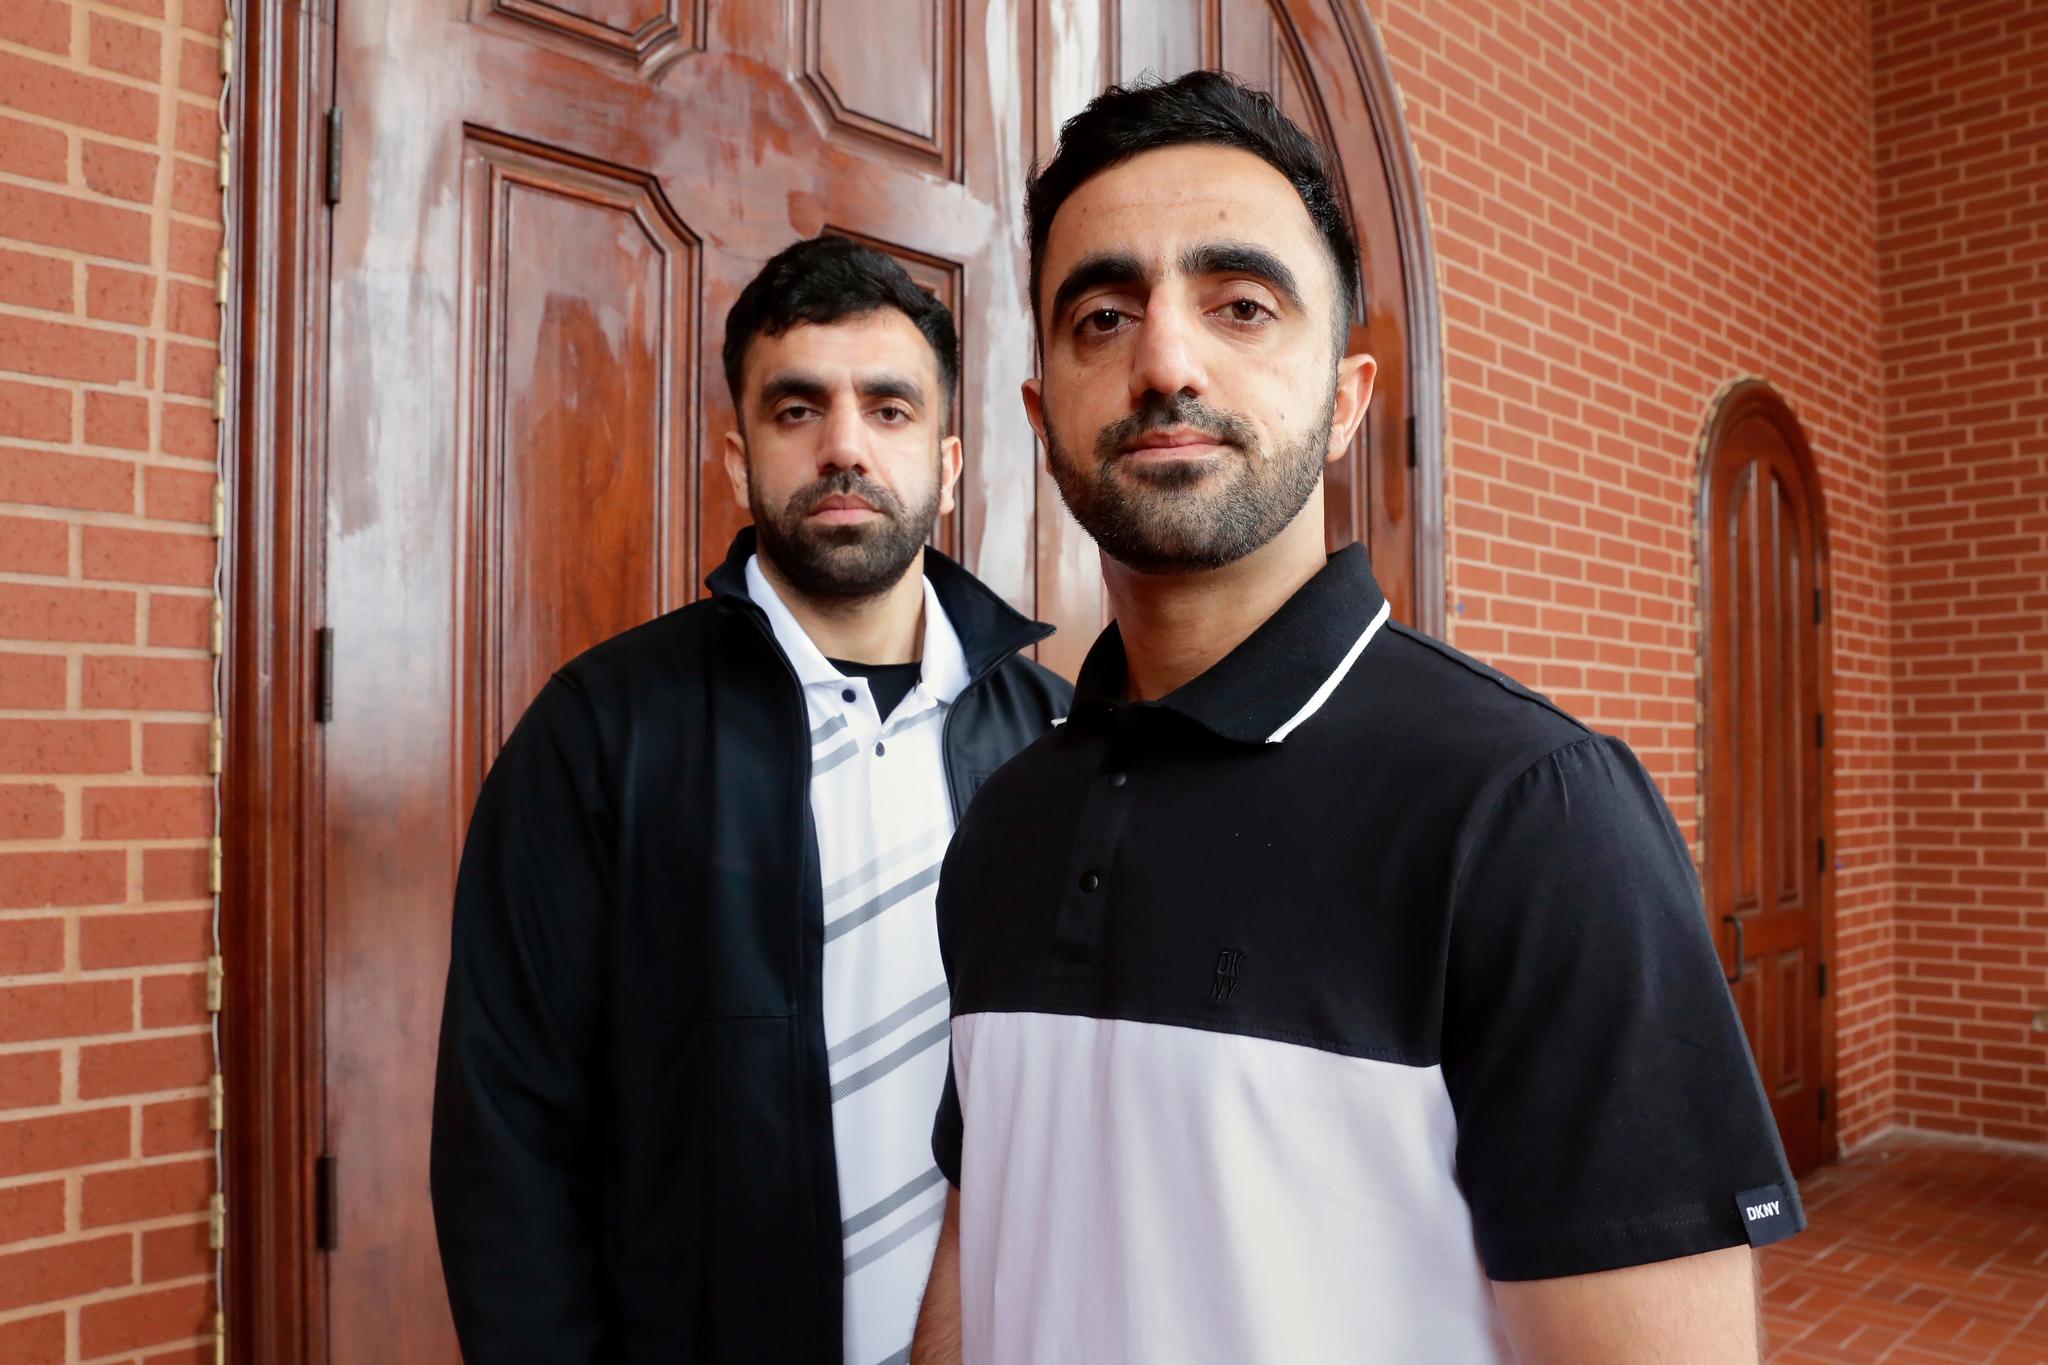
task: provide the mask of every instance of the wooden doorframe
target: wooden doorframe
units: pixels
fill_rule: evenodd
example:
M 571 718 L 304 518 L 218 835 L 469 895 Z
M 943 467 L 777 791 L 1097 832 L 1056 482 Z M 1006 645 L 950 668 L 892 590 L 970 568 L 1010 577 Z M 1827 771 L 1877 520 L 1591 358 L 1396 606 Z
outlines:
M 227 965 L 221 1024 L 224 1074 L 227 1232 L 222 1293 L 230 1358 L 239 1361 L 318 1361 L 325 1357 L 324 1276 L 315 1240 L 313 1169 L 320 1133 L 318 924 L 313 913 L 318 851 L 313 835 L 319 756 L 311 698 L 313 625 L 318 619 L 318 477 L 325 387 L 328 221 L 323 168 L 331 96 L 334 0 L 248 0 L 239 24 L 234 137 L 238 172 L 231 234 L 242 341 L 230 414 L 232 459 L 224 475 L 231 514 L 223 546 L 227 626 L 224 713 L 222 951 Z
M 1819 703 L 1829 737 L 1818 753 L 1820 825 L 1830 856 L 1819 877 L 1820 955 L 1829 972 L 1829 987 L 1821 1002 L 1821 1083 L 1831 1100 L 1821 1124 L 1821 1159 L 1824 1165 L 1838 1159 L 1839 1102 L 1837 1040 L 1836 859 L 1839 853 L 1835 824 L 1835 716 L 1832 661 L 1835 602 L 1832 591 L 1830 537 L 1824 492 L 1804 429 L 1791 405 L 1768 379 L 1744 375 L 1723 385 L 1712 401 L 1696 450 L 1694 546 L 1697 588 L 1697 679 L 1696 742 L 1699 837 L 1694 852 L 1703 887 L 1710 863 L 1706 855 L 1710 830 L 1709 689 L 1716 663 L 1712 651 L 1713 589 L 1708 548 L 1714 519 L 1722 510 L 1711 503 L 1715 456 L 1730 433 L 1743 421 L 1761 416 L 1780 432 L 1793 456 L 1813 520 L 1815 554 L 1814 575 L 1824 608 L 1816 628 L 1816 663 Z
M 319 844 L 316 836 L 321 755 L 313 708 L 315 628 L 320 619 L 320 472 L 324 466 L 329 226 L 324 168 L 333 73 L 336 0 L 247 0 L 237 35 L 234 143 L 239 180 L 232 199 L 233 278 L 242 322 L 230 410 L 232 460 L 224 475 L 230 515 L 223 545 L 225 608 L 222 950 L 227 967 L 222 1014 L 227 1232 L 221 1292 L 230 1360 L 319 1362 L 326 1358 L 324 1262 L 318 1249 L 315 1171 L 321 1140 Z M 1387 172 L 1408 280 L 1415 449 L 1416 625 L 1436 635 L 1444 630 L 1443 365 L 1436 268 L 1419 168 L 1385 52 L 1361 0 L 1330 0 L 1383 145 L 1399 149 Z

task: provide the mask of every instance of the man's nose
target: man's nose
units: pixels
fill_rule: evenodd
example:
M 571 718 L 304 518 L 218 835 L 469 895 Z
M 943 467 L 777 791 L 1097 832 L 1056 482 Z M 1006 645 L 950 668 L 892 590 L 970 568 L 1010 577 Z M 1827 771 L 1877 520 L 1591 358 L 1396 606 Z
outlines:
M 865 469 L 868 464 L 868 432 L 857 402 L 833 400 L 827 409 L 822 426 L 817 456 L 821 473 L 849 469 Z
M 1199 396 L 1207 392 L 1206 368 L 1201 353 L 1202 321 L 1191 300 L 1160 299 L 1155 295 L 1138 326 L 1130 378 L 1132 401 L 1143 402 L 1149 393 L 1170 397 L 1183 393 Z

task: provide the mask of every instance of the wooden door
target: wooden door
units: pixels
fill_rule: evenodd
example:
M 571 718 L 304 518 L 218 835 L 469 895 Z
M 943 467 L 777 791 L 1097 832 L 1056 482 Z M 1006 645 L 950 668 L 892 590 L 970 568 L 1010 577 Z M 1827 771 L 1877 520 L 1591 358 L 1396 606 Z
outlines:
M 327 1279 L 327 1345 L 336 1362 L 455 1359 L 426 1196 L 427 1124 L 454 868 L 475 789 L 502 739 L 552 668 L 586 646 L 692 598 L 739 523 L 713 453 L 730 417 L 717 346 L 723 313 L 765 259 L 795 238 L 833 229 L 891 250 L 958 312 L 965 356 L 959 426 L 972 452 L 961 510 L 941 534 L 1012 600 L 1032 602 L 1033 461 L 1015 397 L 1032 361 L 1017 233 L 1032 30 L 1017 0 L 813 0 L 792 4 L 704 4 L 695 0 L 346 0 L 338 6 L 336 85 L 344 152 L 334 226 L 323 621 L 333 632 L 332 719 L 323 727 L 325 1132 L 338 1216 Z
M 340 135 L 331 253 L 326 417 L 312 606 L 332 659 L 311 784 L 320 1072 L 314 1119 L 331 1162 L 332 1241 L 314 1339 L 335 1362 L 455 1359 L 426 1196 L 428 1114 L 454 870 L 473 795 L 503 737 L 552 668 L 587 645 L 693 598 L 739 524 L 715 456 L 731 415 L 717 356 L 724 311 L 765 258 L 797 237 L 835 230 L 887 249 L 956 310 L 964 351 L 959 427 L 968 455 L 960 506 L 938 538 L 1010 601 L 1064 628 L 1043 658 L 1071 674 L 1102 618 L 1096 555 L 1045 479 L 1016 394 L 1033 361 L 1020 205 L 1024 177 L 1060 119 L 1124 70 L 1238 63 L 1340 151 L 1371 268 L 1359 326 L 1382 362 L 1379 396 L 1356 462 L 1333 473 L 1332 540 L 1368 539 L 1398 612 L 1433 621 L 1430 498 L 1409 495 L 1410 396 L 1434 392 L 1431 275 L 1415 183 L 1389 85 L 1356 0 L 1128 0 L 339 0 L 333 77 Z M 1386 177 L 1396 153 L 1410 171 L 1395 193 Z M 1409 344 L 1416 316 L 1428 317 L 1427 344 Z
M 1823 764 L 1826 739 L 1825 561 L 1814 471 L 1795 417 L 1766 386 L 1750 384 L 1724 399 L 1709 433 L 1702 473 L 1705 890 L 1707 907 L 1739 1011 L 1795 1175 L 1822 1161 L 1826 1108 L 1825 896 L 1831 881 Z

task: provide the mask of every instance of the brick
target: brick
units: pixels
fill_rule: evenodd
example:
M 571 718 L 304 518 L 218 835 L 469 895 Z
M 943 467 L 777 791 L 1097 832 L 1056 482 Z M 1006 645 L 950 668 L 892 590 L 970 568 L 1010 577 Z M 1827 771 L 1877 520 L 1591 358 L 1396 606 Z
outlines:
M 205 848 L 189 849 L 168 848 L 143 850 L 143 898 L 153 902 L 192 901 L 210 896 L 210 854 Z
M 21 55 L 0 51 L 0 106 L 138 142 L 154 141 L 156 134 L 160 95 Z
M 65 1226 L 65 1185 L 60 1179 L 0 1188 L 0 1245 L 49 1236 L 63 1231 Z
M 51 710 L 65 706 L 67 664 L 61 656 L 0 652 L 0 710 Z
M 87 709 L 199 712 L 210 715 L 213 711 L 213 660 L 142 657 L 92 656 L 84 660 L 83 703 Z
M 84 577 L 91 580 L 131 583 L 156 583 L 198 587 L 210 585 L 214 579 L 216 544 L 210 534 L 138 530 L 106 526 L 84 527 L 83 550 Z
M 34 719 L 0 719 L 0 772 L 12 774 L 81 774 L 125 772 L 129 770 L 132 741 L 130 722 L 123 720 Z
M 161 415 L 161 447 L 164 453 L 198 461 L 214 462 L 218 454 L 218 428 L 211 415 L 211 407 L 197 407 L 180 403 L 164 402 Z M 212 368 L 209 364 L 207 385 L 210 394 Z
M 66 1319 L 64 1313 L 53 1313 L 0 1324 L 0 1360 L 6 1360 L 12 1365 L 62 1365 L 66 1358 Z
M 55 312 L 68 312 L 72 307 L 74 266 L 68 261 L 23 251 L 0 248 L 0 303 Z
M 16 640 L 57 641 L 76 643 L 132 643 L 136 637 L 137 598 L 130 592 L 0 582 L 0 637 Z
M 165 393 L 207 400 L 210 405 L 218 354 L 213 348 L 196 346 L 172 340 L 166 343 L 163 388 Z M 213 453 L 213 425 L 208 408 L 194 413 L 186 420 L 203 423 L 200 458 L 210 458 Z
M 0 1110 L 53 1106 L 61 1100 L 61 1053 L 54 1051 L 0 1054 Z
M 151 444 L 149 399 L 141 395 L 87 389 L 84 394 L 85 441 L 98 447 L 147 452 Z
M 218 44 L 186 37 L 180 45 L 179 87 L 183 92 L 210 100 L 217 97 L 221 85 Z
M 130 1111 L 124 1106 L 0 1122 L 0 1179 L 59 1170 L 68 1170 L 130 1157 Z
M 16 1042 L 106 1034 L 127 1030 L 132 1020 L 134 991 L 127 981 L 90 981 L 65 983 L 0 986 L 0 1042 Z
M 220 196 L 217 164 L 211 157 L 202 162 L 180 157 L 173 162 L 171 204 L 176 211 L 196 217 L 217 219 L 220 211 Z
M 82 795 L 82 816 L 87 840 L 153 840 L 211 838 L 214 831 L 213 794 L 210 786 L 155 786 L 143 787 L 87 788 Z
M 215 479 L 214 473 L 152 466 L 144 470 L 143 502 L 145 515 L 155 520 L 182 522 L 210 527 L 213 520 Z
M 96 1099 L 205 1086 L 213 1068 L 211 1040 L 207 1034 L 199 1033 L 125 1042 L 97 1044 L 80 1047 L 78 1093 L 82 1099 Z
M 124 1234 L 0 1255 L 0 1312 L 75 1297 L 129 1283 L 133 1259 L 132 1241 Z
M 214 1265 L 214 1252 L 209 1248 L 207 1224 L 195 1222 L 141 1233 L 142 1280 L 146 1283 L 189 1278 L 209 1272 Z
M 0 783 L 0 841 L 12 841 L 61 838 L 64 831 L 63 794 L 55 786 L 12 783 Z
M 147 326 L 153 321 L 158 281 L 148 273 L 123 270 L 116 267 L 93 264 L 87 267 L 87 316 L 96 320 L 136 326 Z
M 49 852 L 0 853 L 0 909 L 26 909 L 114 904 L 124 901 L 127 879 L 126 857 L 117 852 L 92 851 L 59 851 Z
M 26 375 L 108 384 L 127 382 L 138 378 L 138 343 L 133 337 L 104 329 L 0 314 L 0 369 Z M 0 218 L 8 211 L 0 201 Z
M 71 8 L 61 0 L 8 0 L 7 4 L 0 8 L 0 40 L 36 48 L 60 57 L 70 51 Z
M 135 465 L 131 462 L 54 453 L 0 446 L 0 501 L 87 510 L 130 512 L 135 508 Z
M 62 130 L 0 116 L 0 172 L 61 183 L 68 177 L 68 138 Z
M 57 972 L 62 969 L 64 961 L 65 924 L 61 918 L 11 919 L 0 920 L 0 978 Z
M 203 724 L 154 723 L 143 726 L 143 771 L 150 776 L 206 776 L 211 749 L 211 726 Z
M 204 959 L 211 951 L 211 911 L 210 907 L 202 910 L 164 910 L 138 914 L 88 915 L 80 919 L 80 965 L 84 970 L 191 963 Z
M 186 29 L 212 37 L 217 36 L 221 29 L 225 13 L 225 0 L 185 0 L 180 10 L 180 19 Z
M 0 436 L 31 440 L 59 442 L 69 440 L 72 433 L 72 398 L 70 392 L 64 389 L 0 379 Z
M 142 1151 L 145 1156 L 177 1155 L 213 1149 L 214 1136 L 209 1126 L 210 1101 L 204 1098 L 186 1098 L 144 1105 L 142 1109 Z
M 88 40 L 89 60 L 94 67 L 148 81 L 160 79 L 163 64 L 161 35 L 153 29 L 94 13 L 90 21 Z
M 58 521 L 0 515 L 0 572 L 61 576 L 67 573 L 69 564 L 69 528 Z
M 217 156 L 219 129 L 218 118 L 214 104 L 180 100 L 174 118 L 174 147 L 177 152 L 189 158 L 205 159 Z M 173 248 L 173 269 L 177 271 L 177 252 Z M 187 270 L 180 273 L 199 273 Z
M 202 1336 L 210 1330 L 214 1296 L 210 1283 L 196 1283 L 85 1305 L 78 1310 L 80 1348 L 83 1356 L 89 1358 Z
M 169 305 L 169 326 L 175 333 L 214 342 L 219 336 L 220 312 L 213 287 L 175 280 L 168 283 Z
M 160 160 L 153 154 L 88 140 L 82 148 L 81 165 L 85 186 L 95 192 L 139 204 L 150 205 L 154 201 Z
M 142 1028 L 153 1029 L 204 1025 L 210 1021 L 205 998 L 205 973 L 196 971 L 188 973 L 145 976 L 141 984 Z
M 148 644 L 159 647 L 193 649 L 210 649 L 212 640 L 213 596 L 164 593 L 151 593 L 148 597 Z
M 87 1175 L 83 1181 L 82 1226 L 91 1228 L 205 1211 L 208 1196 L 215 1190 L 211 1157 L 163 1163 Z
M 0 232 L 14 240 L 145 264 L 150 261 L 151 225 L 147 213 L 48 190 L 0 183 Z

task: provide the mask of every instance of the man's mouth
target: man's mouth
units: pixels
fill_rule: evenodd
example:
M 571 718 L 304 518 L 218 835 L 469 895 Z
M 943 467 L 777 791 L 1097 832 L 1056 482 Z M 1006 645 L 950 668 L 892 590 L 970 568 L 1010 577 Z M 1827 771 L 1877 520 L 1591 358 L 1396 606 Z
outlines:
M 1125 457 L 1158 459 L 1203 457 L 1231 448 L 1231 443 L 1213 433 L 1185 427 L 1146 432 L 1125 443 L 1120 452 Z

